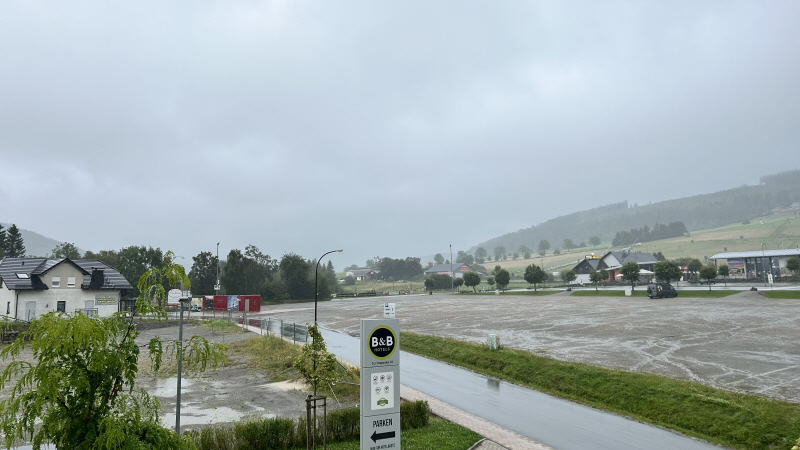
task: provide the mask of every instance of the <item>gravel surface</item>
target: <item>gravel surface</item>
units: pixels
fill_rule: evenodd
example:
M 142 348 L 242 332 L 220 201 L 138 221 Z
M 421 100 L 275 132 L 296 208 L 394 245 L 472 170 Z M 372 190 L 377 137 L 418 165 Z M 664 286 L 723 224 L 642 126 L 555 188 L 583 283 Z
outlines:
M 360 318 L 382 318 L 384 302 L 394 302 L 402 330 L 485 343 L 488 334 L 497 334 L 502 345 L 529 350 L 563 360 L 584 362 L 611 368 L 650 373 L 699 382 L 723 389 L 752 393 L 800 403 L 800 300 L 770 300 L 757 292 L 745 291 L 720 299 L 690 298 L 691 291 L 681 290 L 678 298 L 652 300 L 645 297 L 577 297 L 566 291 L 541 297 L 518 295 L 486 296 L 441 294 L 374 298 L 342 299 L 318 303 L 319 323 L 324 327 L 357 336 L 360 331 Z M 301 322 L 313 321 L 314 308 L 312 304 L 262 307 L 262 315 Z
M 245 356 L 229 354 L 228 361 L 224 367 L 192 375 L 186 375 L 182 378 L 181 419 L 181 431 L 204 425 L 238 421 L 244 418 L 273 417 L 277 416 L 294 418 L 305 415 L 305 398 L 307 394 L 302 384 L 290 382 L 271 383 L 265 375 L 247 367 Z M 177 378 L 157 378 L 148 373 L 144 348 L 140 357 L 140 368 L 144 369 L 138 377 L 136 386 L 144 389 L 158 398 L 161 404 L 162 421 L 167 427 L 174 428 L 177 396 Z M 194 336 L 203 336 L 211 341 L 228 343 L 256 337 L 256 333 L 213 331 L 210 327 L 191 323 L 184 323 L 183 337 L 185 341 Z M 168 322 L 141 324 L 137 343 L 144 346 L 152 337 L 159 336 L 165 340 L 178 340 L 178 321 L 171 320 Z M 32 353 L 28 349 L 20 354 L 20 359 L 32 361 Z M 7 398 L 8 388 L 0 393 L 0 398 Z M 0 360 L 0 371 L 8 363 Z

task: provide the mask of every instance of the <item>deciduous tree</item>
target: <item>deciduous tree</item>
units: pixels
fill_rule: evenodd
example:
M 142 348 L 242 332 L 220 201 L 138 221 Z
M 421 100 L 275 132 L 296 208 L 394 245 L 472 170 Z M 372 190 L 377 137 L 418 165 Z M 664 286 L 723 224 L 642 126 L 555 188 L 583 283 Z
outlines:
M 639 265 L 635 262 L 631 261 L 621 265 L 620 272 L 622 275 L 623 280 L 627 281 L 631 283 L 632 290 L 636 289 L 635 288 L 635 284 L 639 281 L 640 275 L 640 270 Z
M 720 265 L 717 271 L 718 275 L 724 277 L 725 286 L 727 286 L 727 278 L 730 274 L 730 270 L 728 265 L 722 264 L 724 265 Z
M 316 397 L 319 386 L 326 386 L 336 380 L 337 372 L 337 364 L 335 355 L 327 352 L 327 347 L 316 323 L 308 327 L 308 336 L 311 337 L 311 342 L 304 345 L 301 353 L 294 362 L 293 365 L 303 377 L 311 386 L 315 397 Z
M 477 247 L 474 254 L 477 263 L 482 264 L 484 263 L 488 254 L 487 250 L 483 247 Z
M 569 284 L 577 278 L 577 276 L 574 270 L 569 270 L 562 272 L 561 276 L 565 284 Z
M 540 267 L 534 264 L 531 264 L 526 267 L 524 274 L 525 281 L 534 286 L 534 290 L 537 291 L 537 284 L 543 283 L 547 280 L 547 275 L 545 271 Z
M 710 265 L 707 265 L 700 268 L 699 273 L 701 279 L 706 279 L 710 291 L 712 282 L 716 277 L 718 272 L 714 266 Z
M 791 270 L 795 272 L 800 271 L 800 258 L 798 257 L 790 257 L 787 261 L 786 265 L 787 269 Z
M 50 257 L 56 259 L 64 258 L 75 259 L 79 259 L 81 256 L 80 252 L 74 244 L 66 242 L 64 242 L 55 246 L 52 251 Z
M 510 275 L 508 271 L 502 268 L 495 276 L 495 280 L 498 286 L 501 290 L 505 290 L 508 285 L 510 281 Z
M 549 241 L 545 240 L 540 240 L 538 247 L 539 254 L 542 256 L 545 256 L 548 249 L 549 250 L 550 249 L 550 245 Z
M 596 236 L 591 236 L 589 239 L 589 243 L 594 247 L 595 247 L 601 243 L 601 241 L 600 237 Z
M 599 271 L 592 270 L 589 275 L 589 281 L 595 285 L 596 291 L 598 291 L 598 285 L 602 280 L 602 276 Z
M 210 252 L 202 252 L 193 257 L 193 263 L 189 275 L 191 282 L 193 294 L 202 295 L 212 295 L 216 293 L 214 287 L 217 281 L 218 259 Z
M 463 278 L 464 282 L 467 287 L 472 287 L 474 292 L 476 292 L 476 288 L 480 283 L 480 275 L 474 271 L 465 273 Z
M 664 282 L 668 282 L 680 279 L 682 273 L 679 266 L 676 262 L 668 260 L 662 260 L 653 265 L 653 271 L 656 277 L 656 279 Z

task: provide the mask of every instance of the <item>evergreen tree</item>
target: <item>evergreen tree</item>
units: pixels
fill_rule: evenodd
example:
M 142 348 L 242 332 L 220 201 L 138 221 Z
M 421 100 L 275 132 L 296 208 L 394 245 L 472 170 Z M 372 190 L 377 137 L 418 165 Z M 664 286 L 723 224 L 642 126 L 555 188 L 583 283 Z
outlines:
M 6 257 L 25 257 L 25 248 L 22 236 L 15 224 L 12 224 L 8 229 L 5 238 L 4 249 Z
M 5 256 L 6 238 L 6 230 L 4 230 L 2 225 L 0 225 L 0 258 L 1 258 Z

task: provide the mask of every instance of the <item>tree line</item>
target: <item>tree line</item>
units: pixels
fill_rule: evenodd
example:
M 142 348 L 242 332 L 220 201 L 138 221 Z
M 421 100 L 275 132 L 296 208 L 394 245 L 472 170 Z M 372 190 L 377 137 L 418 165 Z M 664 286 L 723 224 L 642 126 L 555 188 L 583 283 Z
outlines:
M 666 225 L 657 223 L 651 228 L 647 225 L 640 228 L 635 228 L 628 231 L 618 231 L 612 241 L 612 245 L 617 246 L 627 246 L 631 245 L 635 242 L 645 242 L 682 236 L 689 232 L 686 226 L 682 221 L 676 221 Z
M 322 265 L 315 281 L 316 260 L 306 259 L 294 253 L 286 253 L 279 260 L 261 252 L 255 245 L 247 245 L 243 253 L 240 249 L 232 249 L 222 262 L 210 252 L 201 252 L 193 258 L 188 274 L 193 295 L 260 295 L 265 301 L 312 300 L 316 292 L 319 298 L 328 298 L 339 289 L 332 262 Z M 130 246 L 118 250 L 86 251 L 82 258 L 99 260 L 119 271 L 133 286 L 127 296 L 134 298 L 141 294 L 135 285 L 141 276 L 150 269 L 161 269 L 165 254 L 158 248 L 140 246 Z M 82 257 L 73 244 L 63 243 L 53 249 L 51 257 L 77 259 Z M 214 288 L 218 280 L 220 285 L 219 291 Z

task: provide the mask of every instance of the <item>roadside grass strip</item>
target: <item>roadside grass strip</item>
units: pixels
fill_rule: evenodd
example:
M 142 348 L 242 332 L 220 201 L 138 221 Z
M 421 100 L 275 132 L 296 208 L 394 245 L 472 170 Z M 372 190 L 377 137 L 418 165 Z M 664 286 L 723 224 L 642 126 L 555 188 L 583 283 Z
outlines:
M 743 291 L 733 290 L 683 290 L 677 288 L 679 298 L 721 298 L 736 294 Z M 588 290 L 573 291 L 571 296 L 586 297 L 625 297 L 625 290 Z M 647 297 L 646 285 L 633 291 L 631 297 Z M 672 300 L 671 298 L 657 300 Z
M 502 291 L 498 294 L 501 295 L 530 296 L 543 296 L 552 295 L 563 291 L 559 290 L 544 290 L 543 291 L 541 287 L 538 291 Z M 468 293 L 471 295 L 484 295 L 490 296 L 498 295 L 493 291 L 486 291 L 488 292 Z
M 800 290 L 762 290 L 764 296 L 771 299 L 800 299 Z
M 484 345 L 459 341 L 454 339 L 402 332 L 403 350 L 463 367 L 487 375 L 532 388 L 555 396 L 626 416 L 636 420 L 668 428 L 718 444 L 734 448 L 749 449 L 762 449 L 791 448 L 800 435 L 800 405 L 757 396 L 726 391 L 695 383 L 649 374 L 606 369 L 586 364 L 561 361 L 514 349 L 490 350 Z
M 401 445 L 404 450 L 428 450 L 433 449 L 466 450 L 470 448 L 483 437 L 468 429 L 442 419 L 432 417 L 428 425 L 420 428 L 405 430 L 401 431 Z M 352 439 L 347 441 L 328 443 L 326 447 L 330 450 L 356 450 L 360 448 L 360 440 Z

